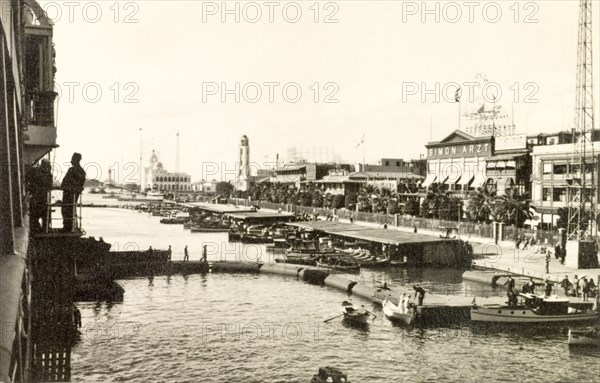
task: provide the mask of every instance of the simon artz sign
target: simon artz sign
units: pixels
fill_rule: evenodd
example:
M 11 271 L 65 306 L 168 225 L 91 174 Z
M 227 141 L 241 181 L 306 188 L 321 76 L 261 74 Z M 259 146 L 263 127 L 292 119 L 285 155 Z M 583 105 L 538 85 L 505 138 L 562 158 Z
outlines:
M 487 157 L 492 155 L 492 147 L 491 142 L 473 142 L 469 143 L 460 143 L 438 144 L 427 146 L 428 159 L 445 158 L 472 157 Z

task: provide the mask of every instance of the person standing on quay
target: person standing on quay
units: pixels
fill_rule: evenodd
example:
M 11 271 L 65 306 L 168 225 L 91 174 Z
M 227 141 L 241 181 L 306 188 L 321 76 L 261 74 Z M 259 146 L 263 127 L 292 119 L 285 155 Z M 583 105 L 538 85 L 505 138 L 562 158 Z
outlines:
M 188 246 L 186 245 L 184 249 L 184 257 L 183 261 L 189 261 L 189 259 Z
M 581 284 L 583 301 L 587 301 L 588 300 L 589 290 L 589 285 L 586 277 L 584 276 L 582 279 Z
M 551 253 L 548 249 L 546 252 L 545 260 L 546 274 L 549 274 L 549 266 L 551 257 Z
M 419 306 L 423 305 L 423 302 L 425 294 L 426 293 L 424 289 L 419 286 L 413 286 L 413 288 L 415 291 L 415 300 L 418 296 L 418 304 Z
M 568 277 L 568 275 L 565 275 L 565 278 L 561 281 L 560 285 L 563 289 L 565 294 L 565 296 L 569 296 L 569 291 L 572 287 L 572 285 Z
M 545 296 L 548 297 L 551 295 L 552 291 L 553 284 L 552 284 L 548 278 L 546 278 L 544 287 L 545 291 Z
M 82 158 L 81 153 L 74 153 L 71 160 L 72 165 L 67 172 L 61 184 L 61 190 L 63 191 L 61 212 L 63 219 L 63 231 L 69 232 L 73 230 L 74 224 L 75 207 L 84 186 L 86 175 L 85 170 L 79 165 Z

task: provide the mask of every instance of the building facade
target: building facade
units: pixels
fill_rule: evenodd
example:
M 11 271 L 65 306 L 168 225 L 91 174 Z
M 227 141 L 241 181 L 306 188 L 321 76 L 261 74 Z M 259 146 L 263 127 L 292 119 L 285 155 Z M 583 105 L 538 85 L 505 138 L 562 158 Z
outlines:
M 487 183 L 485 159 L 493 155 L 494 140 L 492 136 L 484 136 L 476 137 L 461 131 L 456 130 L 439 142 L 432 142 L 426 145 L 427 153 L 427 175 L 420 187 L 427 188 L 434 183 L 448 185 L 448 189 L 452 191 L 464 191 L 482 186 Z
M 585 172 L 581 172 L 581 161 L 577 158 L 574 143 L 540 145 L 532 148 L 532 160 L 533 164 L 531 173 L 532 189 L 532 204 L 541 217 L 541 224 L 544 229 L 556 226 L 559 216 L 557 211 L 561 208 L 568 208 L 570 203 L 574 198 L 579 188 L 583 186 L 583 179 L 585 175 L 585 189 L 592 194 L 592 198 L 597 204 L 599 187 L 598 180 L 598 166 L 600 159 L 600 142 L 594 141 L 587 149 Z M 593 173 L 596 179 L 592 178 Z
M 159 160 L 154 150 L 152 151 L 149 166 L 145 168 L 145 181 L 146 189 L 150 190 L 166 192 L 185 192 L 192 191 L 191 182 L 191 176 L 186 173 L 180 173 L 169 172 L 164 168 L 162 163 Z

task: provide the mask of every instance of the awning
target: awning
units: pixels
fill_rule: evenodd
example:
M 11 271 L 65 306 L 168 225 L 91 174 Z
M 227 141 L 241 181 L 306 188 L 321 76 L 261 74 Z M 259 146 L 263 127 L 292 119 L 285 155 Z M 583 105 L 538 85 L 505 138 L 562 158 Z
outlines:
M 512 154 L 503 154 L 485 158 L 485 161 L 502 161 L 513 160 L 517 158 L 522 157 L 526 155 L 526 153 L 516 153 Z
M 429 186 L 436 180 L 437 176 L 438 175 L 432 174 L 428 174 L 427 176 L 421 185 L 423 187 L 427 187 Z
M 440 184 L 444 184 L 448 182 L 449 178 L 449 176 L 444 177 L 446 178 L 443 177 L 439 179 L 441 180 L 438 180 Z
M 455 173 L 451 173 L 453 174 L 449 174 L 446 178 L 446 182 L 449 184 L 458 184 L 461 178 L 461 174 Z
M 463 174 L 460 179 L 460 181 L 456 184 L 462 185 L 466 185 L 473 181 L 473 180 L 475 176 L 474 176 L 467 174 Z
M 484 175 L 479 173 L 474 176 L 474 179 L 471 185 L 471 187 L 477 188 L 483 186 L 487 181 L 487 177 Z

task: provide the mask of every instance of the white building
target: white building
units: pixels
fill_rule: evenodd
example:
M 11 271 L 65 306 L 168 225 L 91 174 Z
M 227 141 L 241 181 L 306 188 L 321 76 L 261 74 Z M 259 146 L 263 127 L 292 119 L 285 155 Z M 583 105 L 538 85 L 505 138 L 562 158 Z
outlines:
M 177 173 L 169 172 L 164 168 L 162 163 L 159 160 L 154 150 L 153 149 L 149 166 L 145 168 L 144 176 L 146 188 L 152 190 L 168 192 L 185 191 L 191 191 L 191 178 L 189 174 L 185 173 Z

